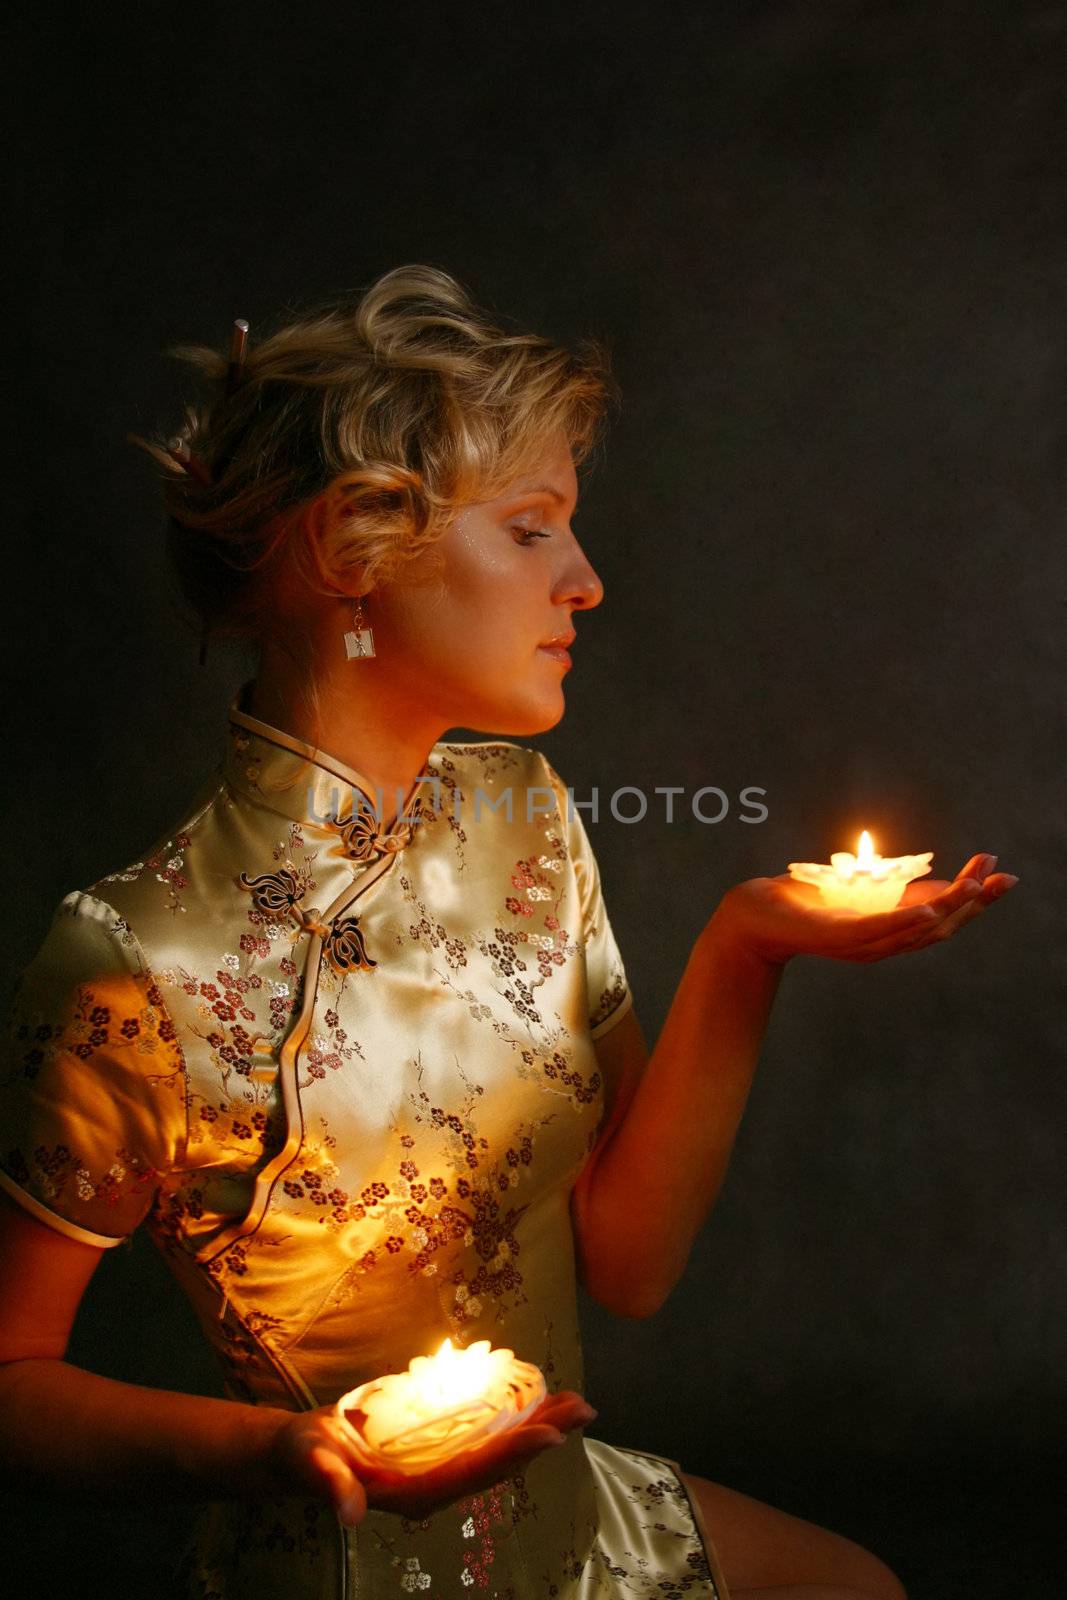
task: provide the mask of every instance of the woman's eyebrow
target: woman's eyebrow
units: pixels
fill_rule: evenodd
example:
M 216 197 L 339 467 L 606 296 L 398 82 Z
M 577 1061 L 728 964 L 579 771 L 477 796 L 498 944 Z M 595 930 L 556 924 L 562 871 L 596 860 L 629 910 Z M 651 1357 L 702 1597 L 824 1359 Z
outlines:
M 537 485 L 521 491 L 521 495 L 528 495 L 541 493 L 548 495 L 560 503 L 564 503 L 567 497 L 555 488 L 549 485 Z

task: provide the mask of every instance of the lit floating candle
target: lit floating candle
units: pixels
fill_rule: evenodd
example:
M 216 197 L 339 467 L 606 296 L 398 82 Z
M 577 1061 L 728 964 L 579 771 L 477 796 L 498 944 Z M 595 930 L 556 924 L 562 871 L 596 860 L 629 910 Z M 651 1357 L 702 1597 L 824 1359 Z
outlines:
M 817 886 L 826 906 L 868 914 L 890 910 L 898 905 L 907 883 L 931 872 L 932 852 L 885 859 L 875 852 L 870 835 L 865 829 L 861 835 L 856 855 L 846 852 L 833 852 L 830 864 L 789 863 L 789 871 L 794 879 Z
M 516 1359 L 511 1349 L 491 1349 L 489 1340 L 479 1341 L 464 1349 L 455 1349 L 447 1338 L 433 1357 L 415 1356 L 406 1372 L 389 1374 L 370 1381 L 343 1396 L 336 1404 L 335 1413 L 345 1420 L 355 1436 L 356 1450 L 368 1465 L 387 1468 L 411 1475 L 425 1470 L 501 1430 L 513 1427 L 530 1415 L 546 1396 L 545 1380 L 537 1366 Z

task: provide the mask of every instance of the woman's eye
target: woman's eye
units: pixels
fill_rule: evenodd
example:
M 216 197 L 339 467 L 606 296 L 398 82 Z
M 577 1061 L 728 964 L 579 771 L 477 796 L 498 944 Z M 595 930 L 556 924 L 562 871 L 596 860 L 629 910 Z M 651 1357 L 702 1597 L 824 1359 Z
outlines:
M 519 540 L 520 543 L 525 544 L 534 539 L 550 537 L 548 533 L 544 531 L 531 529 L 525 527 L 521 525 L 512 525 L 512 531 L 522 536 Z

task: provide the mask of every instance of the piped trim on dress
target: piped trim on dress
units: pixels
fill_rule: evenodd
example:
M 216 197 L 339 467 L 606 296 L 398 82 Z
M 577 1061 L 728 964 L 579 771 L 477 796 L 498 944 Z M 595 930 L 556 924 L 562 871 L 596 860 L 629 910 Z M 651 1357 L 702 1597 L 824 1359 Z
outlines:
M 396 853 L 383 857 L 338 896 L 322 917 L 305 924 L 310 935 L 301 981 L 302 1005 L 280 1049 L 279 1073 L 286 1133 L 284 1145 L 256 1176 L 252 1198 L 244 1217 L 229 1226 L 195 1254 L 198 1262 L 207 1263 L 231 1247 L 237 1240 L 254 1232 L 263 1220 L 275 1184 L 296 1158 L 303 1143 L 304 1125 L 299 1091 L 298 1072 L 299 1056 L 309 1034 L 317 1000 L 322 954 L 333 924 L 375 883 L 387 873 L 397 858 Z
M 107 1236 L 98 1234 L 71 1222 L 57 1213 L 50 1210 L 0 1168 L 0 1187 L 28 1213 L 54 1230 L 76 1241 L 90 1245 L 98 1249 L 109 1249 L 124 1243 L 129 1235 Z
M 412 787 L 398 816 L 387 830 L 367 833 L 353 821 L 327 820 L 325 826 L 341 831 L 343 852 L 364 869 L 321 914 L 316 907 L 303 908 L 278 873 L 251 879 L 242 874 L 239 886 L 265 899 L 260 910 L 288 912 L 308 939 L 301 981 L 302 1004 L 280 1048 L 278 1068 L 286 1137 L 282 1146 L 255 1177 L 253 1195 L 245 1213 L 195 1253 L 198 1263 L 210 1263 L 241 1239 L 255 1232 L 265 1216 L 275 1184 L 298 1157 L 305 1133 L 299 1090 L 298 1061 L 310 1031 L 318 995 L 319 975 L 324 954 L 336 970 L 373 969 L 376 964 L 366 953 L 356 917 L 341 921 L 348 909 L 388 872 L 402 849 L 411 842 L 415 823 L 402 817 L 431 820 L 436 813 L 427 807 L 424 791 L 429 780 L 419 778 Z M 257 719 L 240 708 L 247 684 L 230 706 L 230 721 L 260 739 L 292 752 L 306 762 L 317 792 L 331 775 L 341 778 L 351 787 L 354 802 L 357 789 L 372 807 L 365 780 L 359 772 L 302 740 Z M 226 778 L 233 784 L 238 777 L 232 750 Z M 267 903 L 273 892 L 278 907 Z

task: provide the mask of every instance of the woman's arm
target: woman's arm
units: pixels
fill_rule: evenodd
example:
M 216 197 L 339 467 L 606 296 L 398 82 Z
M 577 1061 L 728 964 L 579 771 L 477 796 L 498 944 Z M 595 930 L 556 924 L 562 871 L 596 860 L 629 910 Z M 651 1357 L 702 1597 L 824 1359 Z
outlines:
M 162 1495 L 195 1500 L 283 1498 L 290 1495 L 312 1496 L 327 1502 L 347 1525 L 355 1525 L 370 1506 L 418 1517 L 514 1473 L 541 1450 L 564 1442 L 566 1433 L 596 1415 L 572 1390 L 551 1394 L 525 1423 L 416 1477 L 370 1472 L 354 1454 L 347 1424 L 326 1408 L 303 1413 L 154 1389 L 109 1379 L 70 1365 L 64 1360 L 75 1313 L 103 1251 L 61 1234 L 30 1216 L 0 1191 L 0 1461 L 8 1487 L 79 1498 L 150 1504 Z
M 112 1499 L 151 1499 L 161 1494 L 198 1499 L 266 1496 L 280 1493 L 275 1456 L 281 1433 L 295 1420 L 292 1412 L 147 1388 L 105 1378 L 68 1364 L 64 1359 L 74 1315 L 104 1251 L 57 1233 L 25 1212 L 6 1195 L 0 1195 L 0 1437 L 4 1476 L 11 1488 Z M 360 1487 L 352 1474 L 352 1482 L 338 1483 L 340 1508 Z
M 696 941 L 651 1059 L 638 1020 L 632 1010 L 597 1043 L 598 1062 L 606 1084 L 618 1084 L 601 1136 L 571 1196 L 582 1285 L 606 1308 L 624 1316 L 643 1317 L 657 1311 L 682 1274 L 696 1234 L 713 1205 L 725 1175 L 782 968 L 746 951 L 713 918 Z
M 731 889 L 697 939 L 651 1058 L 636 1018 L 630 1012 L 597 1043 L 598 1062 L 607 1085 L 618 1085 L 599 1139 L 571 1195 L 580 1279 L 596 1300 L 621 1316 L 643 1317 L 659 1309 L 683 1273 L 695 1236 L 718 1196 L 748 1096 L 771 1007 L 787 960 L 801 952 L 866 963 L 945 939 L 1013 885 L 1010 875 L 992 872 L 995 857 L 976 856 L 951 884 L 926 880 L 910 885 L 903 905 L 894 911 L 861 917 L 822 910 L 817 892 L 784 877 L 752 880 Z

